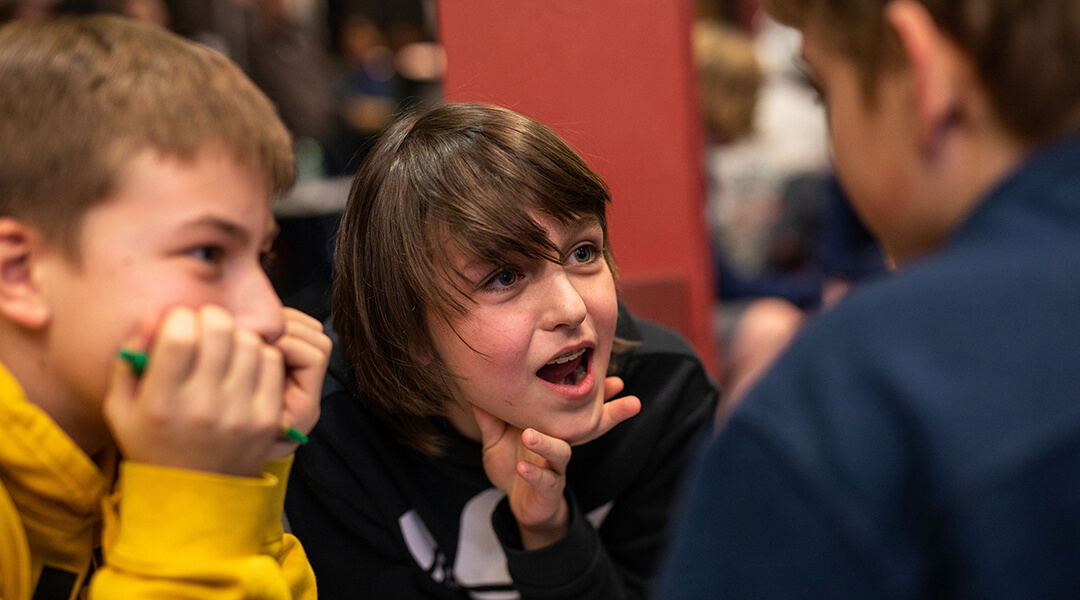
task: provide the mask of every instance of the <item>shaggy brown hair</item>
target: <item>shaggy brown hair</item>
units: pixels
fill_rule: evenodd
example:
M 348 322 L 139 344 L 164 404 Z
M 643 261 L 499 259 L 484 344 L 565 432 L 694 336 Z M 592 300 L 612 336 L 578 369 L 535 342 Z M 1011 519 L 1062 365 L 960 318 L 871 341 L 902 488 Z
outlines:
M 219 53 L 153 26 L 114 16 L 100 15 L 11 22 L 0 30 L 0 156 L 0 217 L 10 217 L 27 222 L 77 258 L 78 228 L 87 210 L 112 195 L 120 169 L 133 154 L 149 148 L 188 160 L 210 143 L 218 143 L 235 153 L 237 159 L 267 176 L 270 190 L 280 193 L 292 185 L 295 167 L 290 138 L 269 99 L 232 63 Z
M 469 258 L 484 261 L 514 253 L 528 260 L 560 261 L 559 252 L 530 214 L 545 214 L 566 225 L 584 219 L 595 221 L 604 231 L 603 255 L 614 272 L 604 209 L 611 198 L 607 187 L 569 146 L 544 125 L 506 109 L 481 104 L 451 104 L 398 120 L 384 132 L 357 173 L 344 213 L 337 242 L 334 290 L 334 323 L 342 347 L 373 410 L 392 427 L 399 440 L 425 453 L 438 454 L 443 442 L 430 417 L 446 415 L 451 404 L 451 374 L 434 349 L 427 319 L 429 314 L 448 321 L 467 310 L 468 292 L 461 289 L 447 252 L 449 245 Z
M 1080 44 L 1080 3 L 1075 0 L 918 0 L 926 7 L 938 26 L 971 57 L 1002 124 L 1018 138 L 1035 143 L 1044 142 L 1080 129 Z M 883 68 L 898 61 L 898 42 L 884 21 L 884 8 L 891 0 L 765 0 L 766 9 L 781 22 L 798 27 L 812 21 L 836 49 L 853 60 L 859 70 L 865 90 L 871 89 Z

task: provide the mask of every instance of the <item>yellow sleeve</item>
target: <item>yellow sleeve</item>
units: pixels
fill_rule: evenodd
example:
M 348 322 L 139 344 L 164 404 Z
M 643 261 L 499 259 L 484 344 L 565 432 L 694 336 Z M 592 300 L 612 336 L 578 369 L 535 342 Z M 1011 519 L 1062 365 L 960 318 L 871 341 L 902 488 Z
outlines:
M 317 598 L 314 577 L 302 547 L 294 537 L 284 535 L 280 521 L 290 458 L 271 464 L 262 478 L 244 478 L 125 462 L 121 464 L 116 494 L 105 504 L 104 565 L 89 583 L 91 600 L 134 599 L 140 598 L 265 599 Z
M 17 510 L 6 489 L 0 484 L 0 599 L 20 599 L 30 597 L 31 583 L 31 561 L 26 536 Z

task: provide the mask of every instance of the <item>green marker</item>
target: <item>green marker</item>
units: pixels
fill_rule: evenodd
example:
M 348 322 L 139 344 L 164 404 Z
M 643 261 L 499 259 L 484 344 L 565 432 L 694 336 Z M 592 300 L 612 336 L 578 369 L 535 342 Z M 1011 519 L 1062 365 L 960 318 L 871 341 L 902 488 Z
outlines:
M 130 365 L 134 374 L 140 377 L 147 367 L 148 359 L 147 353 L 120 348 L 118 355 Z M 282 441 L 291 441 L 302 445 L 308 443 L 308 437 L 284 421 L 279 425 L 278 439 Z
M 129 363 L 136 376 L 141 376 L 145 369 L 147 364 L 147 356 L 145 353 L 121 348 L 118 352 L 119 356 L 127 362 Z
M 301 445 L 308 443 L 308 437 L 287 423 L 283 422 L 279 425 L 278 439 L 284 441 L 290 441 L 295 442 Z

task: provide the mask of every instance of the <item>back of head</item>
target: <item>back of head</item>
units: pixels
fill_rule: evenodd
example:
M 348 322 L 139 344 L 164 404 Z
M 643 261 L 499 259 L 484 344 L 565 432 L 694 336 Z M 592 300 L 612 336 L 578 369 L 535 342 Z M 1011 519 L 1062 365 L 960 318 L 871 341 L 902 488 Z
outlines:
M 748 35 L 716 22 L 698 21 L 693 30 L 694 53 L 700 84 L 702 112 L 706 125 L 720 143 L 734 142 L 751 133 L 760 89 L 765 77 L 757 57 L 753 39 Z
M 1075 0 L 917 0 L 925 6 L 938 26 L 970 57 L 987 91 L 997 115 L 1004 127 L 1019 139 L 1034 143 L 1043 143 L 1080 129 L 1080 47 L 1080 3 Z M 840 52 L 855 61 L 867 90 L 873 85 L 876 73 L 898 60 L 896 37 L 885 27 L 884 10 L 891 0 L 765 0 L 766 9 L 784 24 L 799 26 L 812 21 Z
M 402 441 L 424 451 L 435 452 L 440 444 L 427 419 L 447 413 L 450 376 L 434 350 L 427 324 L 429 316 L 448 320 L 466 310 L 470 291 L 462 290 L 448 248 L 470 259 L 498 264 L 515 256 L 528 260 L 559 260 L 559 252 L 535 220 L 538 213 L 566 224 L 587 218 L 605 230 L 605 258 L 612 264 L 607 238 L 605 210 L 610 197 L 606 187 L 573 150 L 546 126 L 507 109 L 477 104 L 451 104 L 398 120 L 384 132 L 359 169 L 343 218 L 337 245 L 334 292 L 334 322 L 343 348 L 375 410 L 393 426 Z
M 156 27 L 120 17 L 98 16 L 13 22 L 0 30 L 0 161 L 0 217 L 13 217 L 37 227 L 49 240 L 61 242 L 74 253 L 77 228 L 86 210 L 110 196 L 125 160 L 146 148 L 188 159 L 209 144 L 219 144 L 269 179 L 270 189 L 279 193 L 293 184 L 294 168 L 290 138 L 269 100 L 224 56 Z

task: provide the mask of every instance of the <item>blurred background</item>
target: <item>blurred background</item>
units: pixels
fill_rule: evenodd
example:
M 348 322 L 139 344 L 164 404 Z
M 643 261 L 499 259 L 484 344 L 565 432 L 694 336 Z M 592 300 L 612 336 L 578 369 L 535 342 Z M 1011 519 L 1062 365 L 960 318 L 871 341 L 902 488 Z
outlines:
M 620 298 L 643 316 L 668 324 L 690 340 L 731 397 L 767 365 L 809 316 L 835 303 L 852 285 L 885 271 L 879 249 L 855 218 L 830 170 L 825 114 L 799 63 L 799 33 L 769 20 L 754 0 L 684 0 L 661 4 L 642 0 L 201 0 L 0 0 L 0 21 L 65 14 L 116 13 L 154 23 L 219 50 L 237 62 L 272 99 L 293 136 L 300 174 L 296 188 L 274 203 L 281 230 L 270 275 L 285 302 L 322 319 L 329 315 L 333 236 L 351 179 L 375 135 L 399 113 L 448 101 L 491 101 L 539 119 L 565 138 L 612 187 L 611 234 L 620 271 Z

